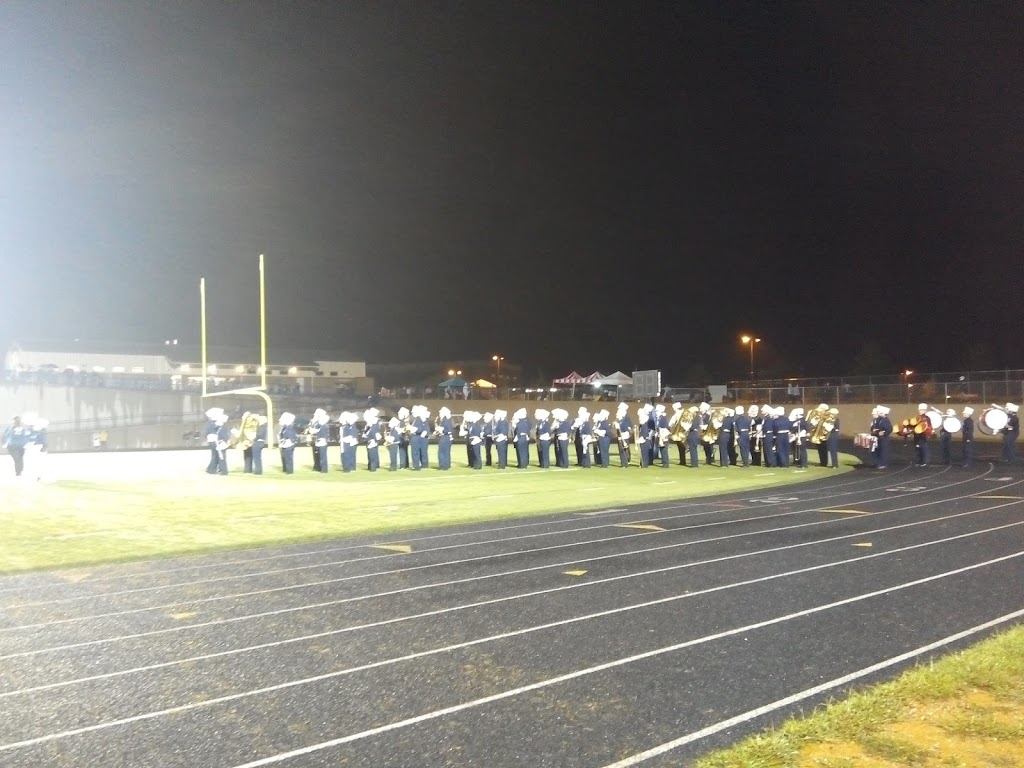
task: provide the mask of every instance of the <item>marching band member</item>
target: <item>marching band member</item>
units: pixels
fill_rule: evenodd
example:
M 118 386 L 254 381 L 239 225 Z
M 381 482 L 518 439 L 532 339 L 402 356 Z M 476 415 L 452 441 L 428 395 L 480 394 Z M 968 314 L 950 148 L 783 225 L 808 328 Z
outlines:
M 710 427 L 711 421 L 711 405 L 703 401 L 699 406 L 701 426 L 702 441 L 705 458 L 705 464 L 711 466 L 714 461 L 714 453 L 715 447 L 713 443 L 703 441 L 703 433 Z
M 268 430 L 268 420 L 266 416 L 260 415 L 257 420 L 258 424 L 252 447 L 252 470 L 255 475 L 263 475 L 262 457 L 262 453 L 267 444 Z
M 817 443 L 817 449 L 820 467 L 829 467 L 829 449 L 828 440 Z M 822 402 L 815 410 L 814 414 L 820 419 L 824 419 L 830 411 L 828 404 Z
M 599 448 L 600 458 L 600 466 L 606 468 L 610 465 L 610 448 L 612 436 L 612 431 L 610 421 L 610 414 L 608 410 L 602 408 L 597 415 L 594 431 Z
M 794 466 L 806 469 L 808 465 L 808 456 L 807 445 L 809 424 L 804 417 L 804 408 L 794 408 L 791 413 L 790 417 L 793 440 L 793 446 L 794 450 L 793 461 Z
M 251 444 L 243 448 L 242 454 L 243 456 L 243 474 L 252 474 L 254 465 L 253 449 L 253 445 Z M 233 440 L 237 441 L 240 435 L 239 430 L 233 430 L 232 435 Z
M 449 470 L 451 466 L 451 448 L 453 436 L 453 430 L 450 409 L 444 406 L 439 409 L 437 419 L 435 423 L 435 432 L 438 437 L 438 461 L 439 469 L 444 470 Z
M 484 462 L 485 466 L 492 466 L 492 450 L 494 442 L 493 414 L 487 411 L 483 416 L 481 429 L 483 441 L 483 448 Z
M 297 437 L 296 431 L 294 427 L 295 415 L 289 412 L 283 412 L 279 418 L 279 426 L 278 441 L 281 459 L 282 469 L 285 474 L 294 474 L 294 450 Z
M 464 411 L 459 428 L 460 437 L 464 437 L 467 455 L 467 467 L 473 468 L 473 453 L 472 446 L 469 439 L 469 433 L 471 425 L 468 419 L 468 415 L 473 412 L 469 411 Z
M 879 450 L 879 446 L 880 442 L 878 432 L 881 415 L 879 408 L 881 407 L 876 405 L 871 412 L 871 423 L 869 428 L 869 432 L 873 438 L 871 446 L 871 456 L 876 469 L 880 463 Z
M 481 447 L 483 442 L 482 431 L 482 415 L 474 411 L 467 411 L 463 416 L 469 423 L 467 441 L 471 451 L 471 469 L 478 470 L 482 469 L 481 454 Z
M 600 440 L 597 432 L 600 420 L 600 410 L 593 412 L 590 418 L 591 422 L 592 438 L 591 446 L 592 450 L 592 457 L 591 455 L 592 466 L 601 466 Z
M 586 407 L 579 407 L 577 416 L 573 423 L 572 427 L 573 441 L 577 460 L 576 463 L 577 466 L 583 466 L 583 446 L 581 434 L 579 430 L 580 424 L 589 418 L 589 413 Z
M 763 417 L 760 415 L 758 406 L 753 405 L 749 408 L 748 413 L 750 420 L 750 457 L 752 466 L 761 466 L 762 462 L 763 426 Z
M 736 441 L 738 446 L 739 459 L 743 467 L 748 467 L 750 464 L 750 448 L 751 418 L 746 414 L 746 410 L 744 406 L 738 406 L 736 409 L 736 415 L 734 418 L 734 429 L 737 437 Z
M 550 414 L 546 409 L 539 408 L 535 410 L 535 435 L 537 443 L 537 451 L 539 467 L 545 469 L 550 468 L 551 422 L 549 418 Z
M 672 405 L 673 412 L 669 420 L 669 426 L 670 432 L 674 437 L 678 435 L 677 425 L 686 413 L 682 407 L 681 402 L 674 402 Z M 680 466 L 686 466 L 686 449 L 685 438 L 682 440 L 673 440 L 677 447 L 679 463 Z
M 962 413 L 962 466 L 967 469 L 973 464 L 973 458 L 974 424 L 973 417 L 974 409 L 970 407 L 965 407 Z
M 780 406 L 775 408 L 774 413 L 774 427 L 776 451 L 776 466 L 783 468 L 787 468 L 790 463 L 790 435 L 792 431 L 792 423 L 785 413 L 784 407 Z
M 762 450 L 764 466 L 772 468 L 778 466 L 776 450 L 777 441 L 776 432 L 776 414 L 773 408 L 768 405 L 764 405 L 761 410 L 763 415 L 762 426 Z
M 645 413 L 649 423 L 650 437 L 646 445 L 648 454 L 647 466 L 652 466 L 659 457 L 660 451 L 658 421 L 655 407 L 651 402 L 644 405 Z
M 717 438 L 719 453 L 719 465 L 724 468 L 730 466 L 729 449 L 733 439 L 734 419 L 734 410 L 726 408 L 720 429 L 719 429 Z
M 47 434 L 48 420 L 33 414 L 26 414 L 21 420 L 30 427 L 28 440 L 24 446 L 24 462 L 22 476 L 29 481 L 41 481 L 47 478 L 46 464 L 47 458 Z
M 733 420 L 732 434 L 732 438 L 729 442 L 727 447 L 728 459 L 730 465 L 735 467 L 738 463 L 738 435 L 735 426 L 735 417 L 736 413 L 735 409 L 730 409 L 730 414 Z
M 363 437 L 366 442 L 367 456 L 367 469 L 370 471 L 377 471 L 380 465 L 379 458 L 379 446 L 383 440 L 383 431 L 379 422 L 377 409 L 371 408 L 364 412 L 364 418 L 365 426 L 363 432 Z
M 636 410 L 638 435 L 637 442 L 637 447 L 640 467 L 645 468 L 649 466 L 650 456 L 649 448 L 652 437 L 651 426 L 646 408 L 643 405 Z
M 232 437 L 231 432 L 227 424 L 228 418 L 227 414 L 222 411 L 216 420 L 217 430 L 216 443 L 218 458 L 217 473 L 221 475 L 227 475 L 229 471 L 227 461 L 227 450 L 230 444 Z
M 687 435 L 687 439 L 690 461 L 689 466 L 693 468 L 699 468 L 698 449 L 700 445 L 703 431 L 703 424 L 702 415 L 697 407 L 691 407 L 689 410 L 692 418 L 691 425 Z
M 941 459 L 944 465 L 951 465 L 951 451 L 952 433 L 947 430 L 945 424 L 945 418 L 940 426 L 939 438 L 940 442 Z M 955 409 L 947 409 L 945 416 L 955 418 L 956 414 Z
M 891 434 L 893 429 L 889 414 L 891 409 L 886 406 L 878 406 L 877 434 L 878 440 L 878 469 L 883 469 L 887 468 L 889 456 L 889 443 Z
M 662 468 L 669 468 L 670 464 L 670 457 L 669 450 L 670 436 L 669 423 L 664 404 L 659 404 L 655 406 L 653 414 L 655 431 L 651 432 L 656 436 L 657 450 L 657 454 L 660 458 Z
M 322 473 L 329 473 L 329 462 L 327 452 L 329 433 L 329 418 L 323 409 L 316 409 L 310 426 L 313 436 L 313 448 L 315 469 Z
M 401 468 L 400 457 L 400 449 L 403 431 L 401 425 L 401 421 L 396 417 L 391 417 L 388 422 L 386 429 L 383 430 L 384 438 L 383 442 L 388 451 L 389 463 L 388 471 L 397 471 Z
M 927 467 L 929 458 L 928 453 L 928 433 L 914 430 L 913 435 L 913 454 L 916 465 L 920 467 Z M 918 407 L 918 419 L 928 421 L 928 402 L 921 402 Z
M 555 449 L 556 465 L 560 468 L 565 469 L 569 468 L 569 446 L 572 427 L 568 413 L 565 409 L 557 408 L 552 410 L 553 421 L 552 430 L 555 437 Z
M 215 407 L 206 411 L 207 421 L 205 432 L 207 445 L 210 449 L 210 456 L 207 468 L 206 470 L 207 474 L 216 474 L 218 470 L 219 460 L 219 455 L 217 447 L 217 434 L 218 430 L 217 419 L 224 413 L 222 408 Z M 17 474 L 21 475 L 21 468 L 16 466 Z M 30 429 L 26 427 L 26 435 Z
M 623 402 L 618 404 L 616 415 L 616 420 L 618 440 L 617 439 L 620 463 L 620 467 L 625 468 L 629 466 L 631 460 L 630 441 L 632 437 L 632 431 L 633 425 L 628 413 L 628 405 Z
M 23 424 L 21 416 L 14 416 L 11 425 L 4 430 L 3 445 L 8 451 L 12 458 L 16 477 L 20 477 L 24 470 L 24 458 L 25 448 L 31 437 L 31 431 L 29 425 Z M 209 435 L 209 423 L 206 430 Z M 207 473 L 211 470 L 208 464 Z
M 343 472 L 349 473 L 357 469 L 356 451 L 359 440 L 358 429 L 356 425 L 357 415 L 351 412 L 344 412 L 339 415 L 341 451 L 341 460 Z
M 582 467 L 589 468 L 592 466 L 590 449 L 591 444 L 594 440 L 591 419 L 583 415 L 580 420 L 578 431 L 582 448 Z
M 517 468 L 522 469 L 526 469 L 529 465 L 529 455 L 528 451 L 529 443 L 530 424 L 525 408 L 520 408 L 513 415 L 513 429 L 515 438 L 517 461 Z
M 409 454 L 410 446 L 410 410 L 404 406 L 399 408 L 397 415 L 400 422 L 399 426 L 401 434 L 401 439 L 399 443 L 399 451 L 400 469 L 407 469 L 410 465 L 410 458 Z
M 915 430 L 913 437 L 913 442 L 915 450 L 915 462 L 917 466 L 924 467 L 928 465 L 929 459 L 929 448 L 926 432 L 919 432 Z M 919 420 L 927 420 L 928 405 L 925 402 L 918 405 Z
M 507 461 L 509 442 L 509 426 L 507 418 L 507 411 L 498 409 L 494 413 L 491 428 L 491 434 L 493 443 L 496 449 L 496 460 L 498 469 L 505 469 L 507 465 Z
M 838 454 L 838 450 L 840 431 L 840 427 L 839 412 L 837 408 L 830 408 L 829 413 L 834 417 L 833 428 L 829 433 L 826 441 L 830 460 L 830 466 L 834 469 L 839 469 Z
M 554 457 L 554 466 L 562 468 L 562 456 L 563 446 L 560 435 L 564 433 L 568 439 L 568 431 L 563 425 L 564 423 L 563 412 L 567 418 L 567 413 L 563 409 L 553 408 L 551 411 L 551 424 L 550 428 L 551 432 Z
M 1006 426 L 1001 431 L 1003 440 L 1002 445 L 1002 461 L 1013 464 L 1016 460 L 1015 444 L 1019 434 L 1019 427 L 1018 406 L 1012 403 L 1007 403 L 1005 409 L 1008 414 L 1008 418 Z
M 417 470 L 429 468 L 429 454 L 428 449 L 430 432 L 429 417 L 431 412 L 423 405 L 414 406 L 414 418 L 412 424 L 411 444 L 412 448 L 412 469 Z

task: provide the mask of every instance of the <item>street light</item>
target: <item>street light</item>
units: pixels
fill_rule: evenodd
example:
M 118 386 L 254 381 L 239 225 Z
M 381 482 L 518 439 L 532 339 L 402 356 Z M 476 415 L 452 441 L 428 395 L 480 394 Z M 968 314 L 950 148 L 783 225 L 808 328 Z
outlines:
M 501 363 L 504 359 L 504 356 L 494 355 L 493 354 L 492 359 L 496 364 L 496 377 L 500 378 L 500 371 Z
M 743 335 L 741 338 L 741 342 L 745 345 L 749 345 L 750 349 L 750 376 L 752 382 L 754 379 L 754 352 L 755 344 L 761 342 L 760 338 L 753 337 L 749 335 Z

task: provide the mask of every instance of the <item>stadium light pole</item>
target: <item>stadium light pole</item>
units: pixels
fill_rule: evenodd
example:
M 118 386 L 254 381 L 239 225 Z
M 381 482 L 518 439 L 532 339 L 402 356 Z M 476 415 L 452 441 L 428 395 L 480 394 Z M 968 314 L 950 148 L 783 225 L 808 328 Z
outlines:
M 499 355 L 493 355 L 492 359 L 496 364 L 496 378 L 500 378 L 500 373 L 501 363 L 504 359 L 504 357 Z
M 753 383 L 755 377 L 754 358 L 754 350 L 756 343 L 760 343 L 762 339 L 746 335 L 741 336 L 741 342 L 745 345 L 749 345 L 750 365 L 749 370 L 751 382 Z

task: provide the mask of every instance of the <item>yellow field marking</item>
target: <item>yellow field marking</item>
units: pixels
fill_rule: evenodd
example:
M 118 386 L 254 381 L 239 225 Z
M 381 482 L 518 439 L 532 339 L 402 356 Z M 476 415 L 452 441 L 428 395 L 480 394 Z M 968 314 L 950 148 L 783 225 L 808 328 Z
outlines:
M 1001 495 L 979 495 L 974 498 L 989 499 L 1024 499 L 1024 497 L 1019 496 Z
M 564 575 L 577 576 L 581 576 L 587 573 L 587 570 L 570 570 L 565 572 L 564 571 Z
M 383 545 L 369 545 L 373 548 L 386 550 L 406 554 L 412 553 L 412 548 L 410 545 L 400 544 L 385 544 Z
M 662 532 L 666 530 L 659 526 L 651 524 L 620 524 L 613 527 L 618 527 L 654 531 Z
M 179 612 L 177 613 L 172 613 L 168 614 L 170 618 L 178 620 L 183 620 L 192 618 L 196 616 L 196 612 Z
M 858 547 L 872 547 L 873 545 L 872 543 L 868 542 L 864 543 L 856 543 L 851 546 Z
M 863 511 L 859 510 L 847 509 L 841 509 L 825 508 L 825 509 L 816 510 L 825 513 L 850 514 L 855 515 L 865 515 L 870 513 Z

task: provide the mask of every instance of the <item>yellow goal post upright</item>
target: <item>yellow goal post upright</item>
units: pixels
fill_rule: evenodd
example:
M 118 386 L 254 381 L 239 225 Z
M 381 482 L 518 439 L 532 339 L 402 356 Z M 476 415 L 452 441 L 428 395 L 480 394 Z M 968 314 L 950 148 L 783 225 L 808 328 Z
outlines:
M 259 396 L 265 403 L 268 421 L 267 438 L 267 448 L 274 448 L 277 443 L 277 433 L 274 420 L 273 403 L 267 391 L 266 328 L 266 304 L 264 254 L 259 254 L 259 301 L 260 323 L 260 385 L 216 392 L 209 392 L 207 383 L 208 369 L 205 277 L 200 277 L 200 311 L 201 363 L 202 373 L 201 384 L 202 390 L 201 395 L 202 399 L 227 396 Z

